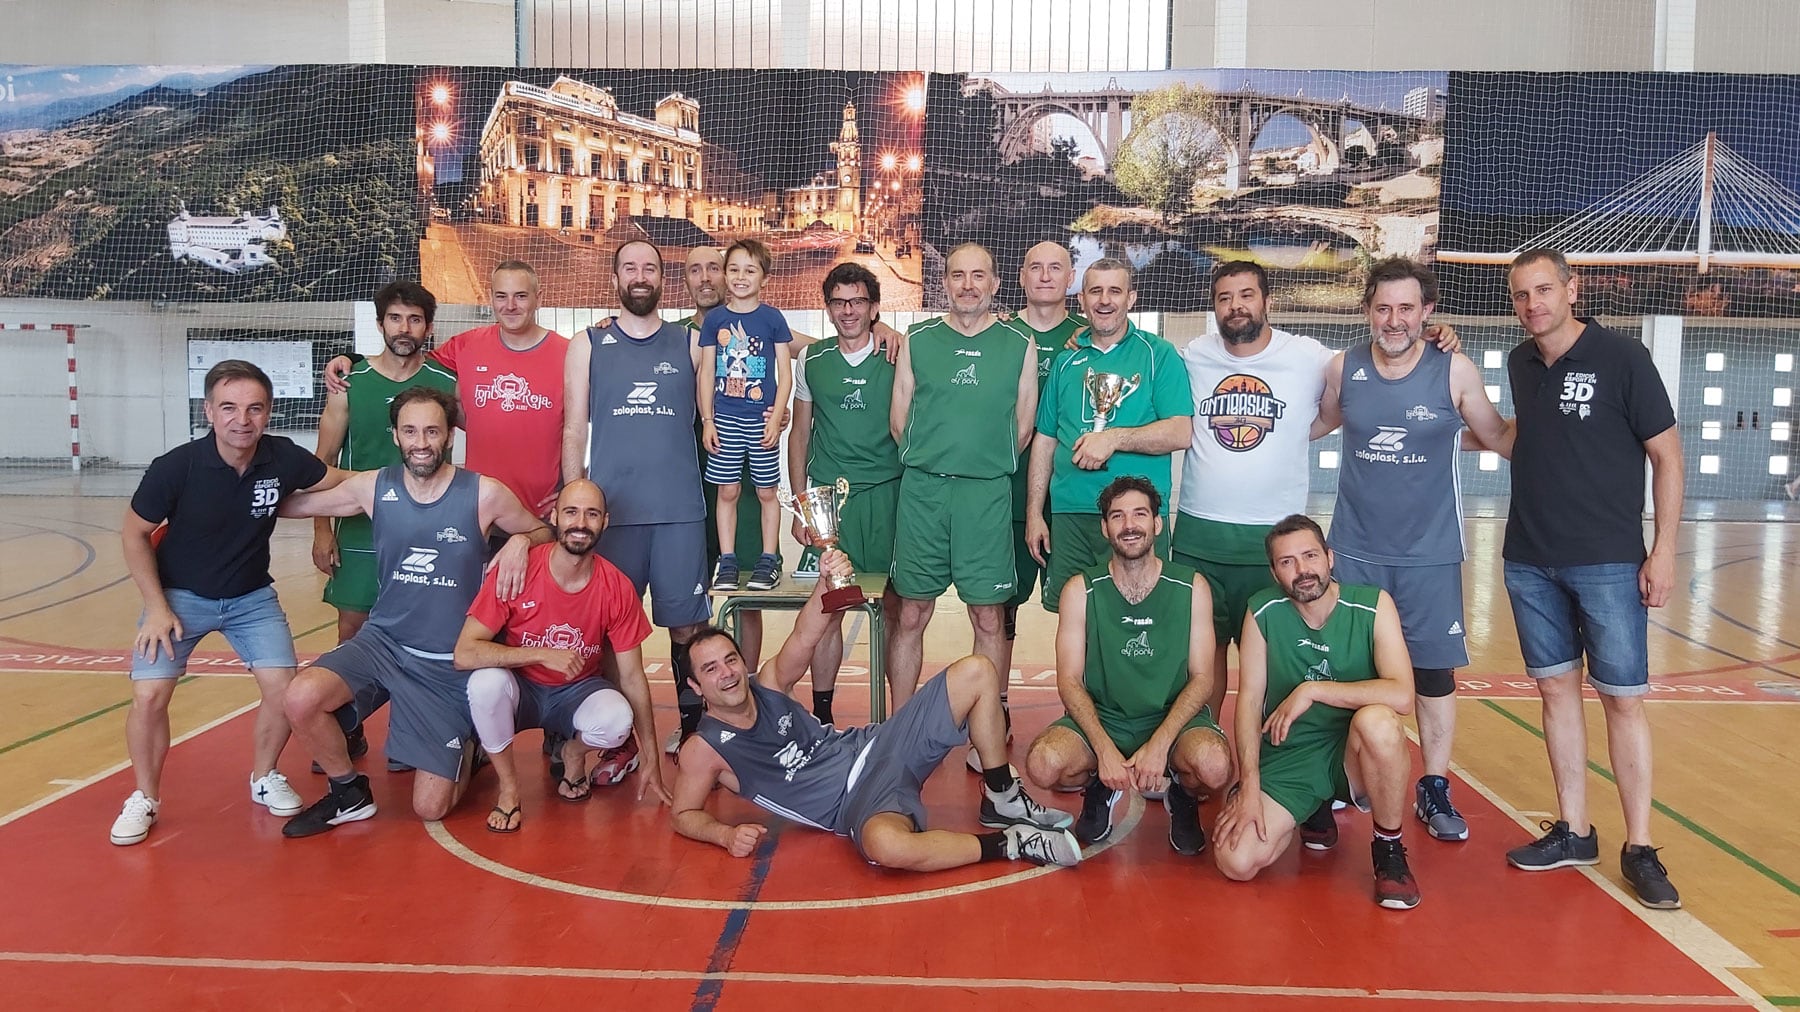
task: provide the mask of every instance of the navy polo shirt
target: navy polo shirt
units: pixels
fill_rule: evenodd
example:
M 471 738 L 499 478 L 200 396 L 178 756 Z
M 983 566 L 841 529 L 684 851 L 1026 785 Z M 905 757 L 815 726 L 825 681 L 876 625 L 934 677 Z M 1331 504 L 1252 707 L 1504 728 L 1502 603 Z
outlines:
M 1587 320 L 1584 329 L 1568 352 L 1551 365 L 1545 363 L 1532 339 L 1519 344 L 1509 355 L 1508 370 L 1516 412 L 1517 432 L 1511 464 L 1512 492 L 1503 552 L 1505 560 L 1544 567 L 1642 562 L 1646 556 L 1643 533 L 1645 442 L 1672 427 L 1676 420 L 1667 391 L 1644 344 Z
M 131 500 L 131 509 L 152 525 L 168 520 L 168 530 L 157 551 L 158 574 L 165 589 L 181 589 L 212 600 L 238 597 L 271 584 L 269 542 L 280 500 L 292 493 L 318 484 L 327 474 L 326 464 L 285 437 L 263 435 L 243 475 L 220 457 L 214 433 L 209 432 L 153 460 Z

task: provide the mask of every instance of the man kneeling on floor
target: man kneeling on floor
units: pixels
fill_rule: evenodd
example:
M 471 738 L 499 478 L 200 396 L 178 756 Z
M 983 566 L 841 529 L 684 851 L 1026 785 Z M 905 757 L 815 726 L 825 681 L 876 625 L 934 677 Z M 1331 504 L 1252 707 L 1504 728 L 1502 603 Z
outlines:
M 1057 688 L 1066 712 L 1032 743 L 1027 764 L 1032 781 L 1043 788 L 1084 789 L 1083 811 L 1073 830 L 1084 846 L 1104 841 L 1111 834 L 1113 806 L 1126 791 L 1163 792 L 1170 819 L 1169 840 L 1178 854 L 1198 855 L 1207 842 L 1199 821 L 1199 793 L 1221 790 L 1231 777 L 1231 761 L 1225 737 L 1205 704 L 1213 687 L 1214 640 L 1210 589 L 1190 568 L 1160 559 L 1152 549 L 1162 534 L 1161 494 L 1147 478 L 1121 475 L 1102 490 L 1097 500 L 1101 532 L 1111 549 L 1108 561 L 1070 578 L 1061 590 L 1057 639 Z
M 672 824 L 680 835 L 717 845 L 737 857 L 751 856 L 768 829 L 759 823 L 725 824 L 703 809 L 712 788 L 720 784 L 773 813 L 810 826 L 849 836 L 871 864 L 926 872 L 1004 858 L 1072 867 L 1081 856 L 1066 813 L 1044 808 L 1027 795 L 1007 764 L 999 685 L 990 662 L 976 654 L 962 658 L 933 678 L 884 723 L 840 730 L 823 725 L 786 693 L 804 672 L 829 622 L 820 602 L 829 574 L 851 575 L 847 556 L 831 549 L 819 559 L 822 577 L 777 656 L 757 675 L 750 674 L 730 635 L 713 627 L 701 631 L 689 642 L 689 676 L 708 707 L 697 732 L 681 748 Z M 921 786 L 951 750 L 971 739 L 983 762 L 985 787 L 979 822 L 997 832 L 974 834 L 926 829 Z
M 520 790 L 512 743 L 519 726 L 538 727 L 560 744 L 563 773 L 556 790 L 563 801 L 586 801 L 593 785 L 617 784 L 633 769 L 639 769 L 638 799 L 652 789 L 666 804 L 670 799 L 655 752 L 641 762 L 639 742 L 656 742 L 650 693 L 640 646 L 651 630 L 641 602 L 627 576 L 593 551 L 608 522 L 602 489 L 584 478 L 564 485 L 553 510 L 557 541 L 530 550 L 523 589 L 510 600 L 501 601 L 495 586 L 497 572 L 490 573 L 470 610 L 454 650 L 456 667 L 471 671 L 466 689 L 474 726 L 499 780 L 498 797 L 486 824 L 491 832 L 514 833 L 521 823 Z M 617 682 L 602 676 L 604 655 L 610 650 L 616 662 Z M 588 753 L 603 750 L 590 770 Z
M 1382 907 L 1410 910 L 1421 898 L 1406 861 L 1401 835 L 1411 787 L 1411 761 L 1401 716 L 1412 709 L 1412 667 L 1392 598 L 1376 587 L 1339 584 L 1331 578 L 1333 557 L 1317 524 L 1303 515 L 1291 515 L 1273 526 L 1264 543 L 1277 586 L 1252 596 L 1242 634 L 1240 679 L 1234 727 L 1241 779 L 1230 790 L 1216 828 L 1216 864 L 1228 878 L 1245 882 L 1282 857 L 1300 821 L 1321 808 L 1328 816 L 1332 799 L 1372 803 L 1375 831 L 1372 847 L 1375 900 Z M 1301 832 L 1308 849 L 1328 849 L 1336 840 L 1334 823 L 1327 831 Z

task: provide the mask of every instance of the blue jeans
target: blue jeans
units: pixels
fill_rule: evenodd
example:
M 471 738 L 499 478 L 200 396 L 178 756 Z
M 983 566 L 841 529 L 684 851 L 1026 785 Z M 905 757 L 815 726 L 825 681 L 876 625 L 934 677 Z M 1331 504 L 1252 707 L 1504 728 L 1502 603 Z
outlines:
M 1582 669 L 1585 652 L 1589 682 L 1599 694 L 1631 697 L 1648 693 L 1647 607 L 1643 604 L 1638 582 L 1639 564 L 1613 563 L 1563 567 L 1544 567 L 1506 561 L 1504 577 L 1527 674 L 1536 680 Z
M 133 653 L 131 673 L 132 680 L 177 678 L 186 673 L 189 658 L 199 641 L 212 632 L 221 632 L 246 666 L 252 669 L 295 668 L 296 658 L 292 633 L 272 584 L 237 597 L 213 600 L 181 589 L 165 589 L 167 603 L 180 624 L 182 636 L 174 642 L 174 656 L 158 647 L 154 660 Z

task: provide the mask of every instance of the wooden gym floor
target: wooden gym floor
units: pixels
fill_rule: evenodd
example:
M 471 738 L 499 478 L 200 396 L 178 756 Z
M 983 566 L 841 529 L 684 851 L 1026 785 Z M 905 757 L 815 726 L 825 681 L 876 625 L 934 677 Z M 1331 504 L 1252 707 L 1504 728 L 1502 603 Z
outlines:
M 990 865 L 924 877 L 867 868 L 846 841 L 801 828 L 781 827 L 749 861 L 672 836 L 665 812 L 606 790 L 582 806 L 558 802 L 541 772 L 527 777 L 524 831 L 509 837 L 483 832 L 491 775 L 441 824 L 422 825 L 405 813 L 406 778 L 370 765 L 382 814 L 313 840 L 283 841 L 278 820 L 253 807 L 244 788 L 254 688 L 221 641 L 207 641 L 177 699 L 161 821 L 145 845 L 117 849 L 104 835 L 131 783 L 124 766 L 125 658 L 140 602 L 121 565 L 117 534 L 123 499 L 0 495 L 0 696 L 0 855 L 0 991 L 8 1008 L 394 1007 L 511 1008 L 595 1000 L 622 1008 L 761 1008 L 842 1000 L 867 1006 L 1301 1009 L 1513 1006 L 1663 1008 L 1800 1006 L 1800 613 L 1800 525 L 1718 522 L 1684 525 L 1677 601 L 1652 617 L 1658 843 L 1687 909 L 1643 911 L 1623 893 L 1616 864 L 1621 827 L 1597 703 L 1590 703 L 1592 806 L 1603 843 L 1600 867 L 1531 875 L 1506 868 L 1502 852 L 1530 837 L 1552 804 L 1538 705 L 1522 670 L 1500 577 L 1498 520 L 1471 520 L 1467 604 L 1473 664 L 1461 676 L 1455 793 L 1473 828 L 1467 844 L 1437 843 L 1410 822 L 1406 835 L 1425 901 L 1407 914 L 1381 910 L 1369 900 L 1366 816 L 1350 815 L 1337 851 L 1291 854 L 1252 885 L 1225 882 L 1207 859 L 1179 859 L 1167 847 L 1161 806 L 1134 800 L 1112 842 L 1074 871 Z M 290 522 L 277 533 L 274 574 L 305 659 L 333 644 L 333 620 L 308 557 L 309 528 Z M 1034 606 L 1022 617 L 1012 695 L 1021 744 L 1060 712 L 1049 670 L 1053 621 Z M 927 788 L 935 825 L 973 829 L 978 788 L 955 754 Z M 961 608 L 946 600 L 927 644 L 934 665 L 967 651 Z M 664 640 L 648 645 L 664 728 L 674 719 Z M 297 747 L 281 763 L 309 802 L 321 789 Z M 850 667 L 837 709 L 851 720 L 867 711 Z M 525 735 L 526 770 L 538 771 L 534 735 Z M 769 642 L 785 634 L 785 618 L 770 616 Z M 753 811 L 721 797 L 728 818 Z

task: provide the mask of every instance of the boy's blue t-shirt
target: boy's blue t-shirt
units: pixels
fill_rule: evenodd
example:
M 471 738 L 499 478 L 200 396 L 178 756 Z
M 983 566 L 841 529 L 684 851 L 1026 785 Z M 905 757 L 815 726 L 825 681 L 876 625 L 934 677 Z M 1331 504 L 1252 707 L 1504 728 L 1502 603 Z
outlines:
M 714 413 L 740 418 L 760 420 L 777 397 L 776 345 L 791 342 L 793 336 L 779 310 L 764 304 L 746 313 L 733 312 L 722 305 L 708 311 L 700 338 L 700 345 L 715 347 Z

